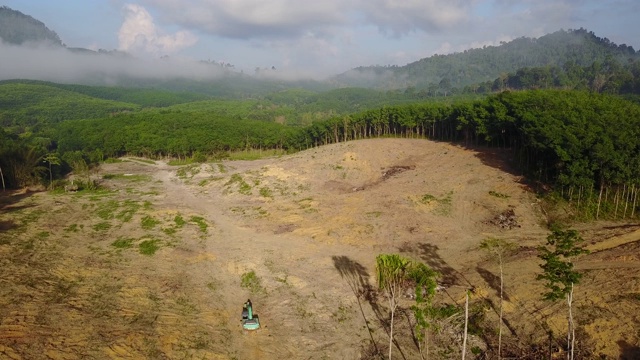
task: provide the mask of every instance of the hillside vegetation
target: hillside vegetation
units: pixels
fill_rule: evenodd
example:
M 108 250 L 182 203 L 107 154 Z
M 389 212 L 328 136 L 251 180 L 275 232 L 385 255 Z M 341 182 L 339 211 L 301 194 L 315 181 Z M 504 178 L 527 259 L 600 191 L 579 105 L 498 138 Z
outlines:
M 0 39 L 7 43 L 11 44 L 20 45 L 26 43 L 46 43 L 52 45 L 62 46 L 62 42 L 57 34 L 53 31 L 46 27 L 44 23 L 20 12 L 12 9 L 6 6 L 0 6 Z
M 572 63 L 578 66 L 588 66 L 597 61 L 602 63 L 609 55 L 624 64 L 629 59 L 638 59 L 639 55 L 633 48 L 624 44 L 617 45 L 606 38 L 599 38 L 595 34 L 584 29 L 566 31 L 562 30 L 536 39 L 523 37 L 497 46 L 488 46 L 447 55 L 436 55 L 402 66 L 379 66 L 359 67 L 333 78 L 336 83 L 351 86 L 378 88 L 399 88 L 414 87 L 420 90 L 432 87 L 454 87 L 461 88 L 468 85 L 494 80 L 502 74 L 516 71 L 521 68 L 551 66 L 563 67 L 567 63 Z

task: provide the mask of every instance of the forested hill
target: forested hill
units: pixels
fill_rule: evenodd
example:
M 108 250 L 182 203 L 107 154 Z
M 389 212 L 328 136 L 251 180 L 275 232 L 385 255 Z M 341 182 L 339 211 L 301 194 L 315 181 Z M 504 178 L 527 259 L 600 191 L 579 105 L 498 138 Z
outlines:
M 447 55 L 435 55 L 401 67 L 393 66 L 381 66 L 359 67 L 337 76 L 333 80 L 337 85 L 376 88 L 383 86 L 389 88 L 401 88 L 414 87 L 418 89 L 427 89 L 431 87 L 450 88 L 461 88 L 465 86 L 494 80 L 502 74 L 515 71 L 524 67 L 563 66 L 567 63 L 572 63 L 578 66 L 588 66 L 597 61 L 601 62 L 612 57 L 624 64 L 630 59 L 640 59 L 640 53 L 625 44 L 618 45 L 605 38 L 597 37 L 594 33 L 581 28 L 577 30 L 562 30 L 537 38 L 522 37 L 498 46 L 490 46 Z
M 47 28 L 44 23 L 20 12 L 9 8 L 5 6 L 0 6 L 0 38 L 6 43 L 20 45 L 27 43 L 46 43 L 54 45 L 63 46 L 62 42 L 58 35 L 53 31 Z

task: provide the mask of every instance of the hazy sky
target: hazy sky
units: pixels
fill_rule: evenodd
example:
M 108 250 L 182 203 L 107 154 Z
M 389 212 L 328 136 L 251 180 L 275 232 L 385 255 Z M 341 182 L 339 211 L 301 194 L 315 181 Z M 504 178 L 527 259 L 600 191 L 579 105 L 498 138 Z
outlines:
M 313 0 L 5 0 L 3 4 L 39 19 L 57 33 L 67 46 L 109 50 L 118 49 L 127 51 L 139 57 L 159 57 L 165 55 L 175 58 L 221 61 L 235 65 L 236 69 L 252 73 L 256 67 L 275 67 L 280 70 L 321 76 L 338 74 L 356 66 L 379 65 L 403 65 L 437 53 L 445 54 L 485 45 L 495 45 L 521 36 L 536 37 L 562 29 L 585 28 L 618 44 L 624 43 L 640 50 L 640 0 Z

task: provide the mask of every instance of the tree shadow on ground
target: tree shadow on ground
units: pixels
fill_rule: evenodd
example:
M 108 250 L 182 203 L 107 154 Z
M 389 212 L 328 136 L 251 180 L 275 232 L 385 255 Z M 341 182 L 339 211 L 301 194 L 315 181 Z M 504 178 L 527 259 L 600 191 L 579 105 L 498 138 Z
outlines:
M 623 340 L 621 340 L 616 343 L 619 345 L 620 349 L 620 360 L 629 360 L 640 359 L 640 348 L 639 346 L 630 344 Z
M 374 290 L 369 282 L 369 275 L 364 266 L 346 256 L 332 256 L 333 263 L 343 280 L 345 280 L 356 298 L 362 316 L 364 320 L 373 346 L 376 354 L 383 356 L 377 344 L 373 337 L 373 334 L 368 321 L 362 307 L 362 300 L 368 301 L 379 321 L 384 325 L 385 321 L 380 308 L 378 304 Z
M 496 297 L 500 297 L 500 277 L 494 274 L 489 271 L 478 266 L 476 270 L 485 281 L 495 292 Z M 503 300 L 510 301 L 508 294 L 503 290 Z
M 0 215 L 19 211 L 25 209 L 30 208 L 35 206 L 35 204 L 17 205 L 24 199 L 29 197 L 34 193 L 27 191 L 28 192 L 8 191 L 0 191 Z M 17 228 L 21 225 L 12 220 L 2 219 L 0 222 L 0 232 L 6 232 Z
M 432 269 L 436 271 L 440 274 L 440 282 L 445 285 L 455 285 L 460 281 L 458 272 L 446 263 L 437 253 L 439 249 L 438 246 L 428 243 L 420 243 L 413 245 L 406 243 L 399 248 L 399 252 L 410 253 L 416 253 L 422 261 Z

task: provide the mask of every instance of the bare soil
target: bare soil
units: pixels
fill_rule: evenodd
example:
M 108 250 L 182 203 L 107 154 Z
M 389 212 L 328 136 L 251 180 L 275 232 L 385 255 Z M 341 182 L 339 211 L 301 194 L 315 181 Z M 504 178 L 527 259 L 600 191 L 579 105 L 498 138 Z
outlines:
M 482 316 L 485 330 L 471 337 L 468 349 L 487 350 L 486 341 L 494 342 L 497 323 L 498 268 L 477 247 L 487 236 L 516 241 L 519 250 L 505 264 L 505 315 L 504 340 L 506 349 L 530 349 L 531 344 L 546 346 L 549 332 L 561 341 L 566 331 L 566 308 L 562 302 L 551 304 L 541 300 L 542 285 L 534 279 L 539 270 L 536 247 L 545 243 L 547 219 L 536 196 L 508 164 L 508 158 L 496 151 L 467 149 L 426 140 L 376 139 L 336 144 L 277 158 L 174 167 L 162 161 L 149 162 L 132 159 L 102 166 L 97 176 L 106 190 L 90 192 L 13 192 L 0 196 L 0 359 L 136 359 L 358 359 L 388 352 L 386 299 L 375 293 L 375 256 L 382 253 L 398 253 L 424 262 L 439 272 L 443 290 L 436 295 L 437 302 L 464 305 L 465 289 L 472 289 L 471 301 Z M 584 356 L 631 359 L 640 358 L 640 223 L 602 223 L 576 224 L 592 253 L 578 258 L 576 266 L 586 274 L 575 292 L 575 310 Z M 456 318 L 432 339 L 431 358 L 455 358 L 461 349 L 460 318 Z M 413 339 L 410 311 L 402 311 L 395 321 L 397 344 L 393 347 L 394 358 L 420 358 Z M 250 297 L 263 328 L 257 332 L 244 332 L 239 321 L 242 304 Z M 412 303 L 408 298 L 402 301 L 406 310 Z M 554 351 L 562 344 L 551 342 Z

